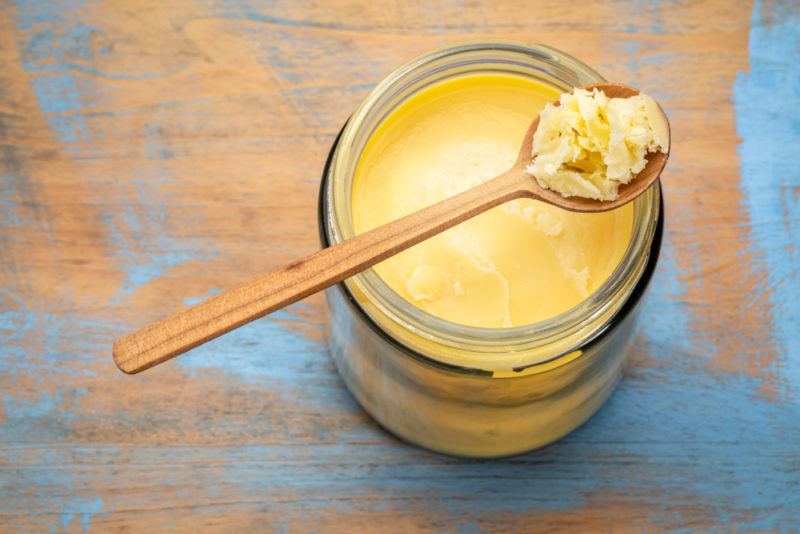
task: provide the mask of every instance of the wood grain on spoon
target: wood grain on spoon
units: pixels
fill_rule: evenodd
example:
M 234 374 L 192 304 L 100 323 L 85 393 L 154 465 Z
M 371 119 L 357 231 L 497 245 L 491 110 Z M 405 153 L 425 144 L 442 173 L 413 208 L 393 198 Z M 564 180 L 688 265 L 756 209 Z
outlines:
M 539 124 L 538 116 L 532 123 L 524 137 L 517 161 L 510 170 L 480 185 L 439 203 L 320 251 L 306 258 L 273 271 L 116 340 L 113 347 L 113 356 L 118 368 L 127 373 L 136 373 L 163 362 L 249 322 L 286 306 L 354 275 L 424 240 L 494 207 L 516 198 L 534 198 L 574 212 L 598 212 L 614 209 L 636 198 L 657 180 L 669 156 L 659 152 L 649 154 L 646 166 L 629 184 L 620 186 L 618 200 L 603 201 L 574 197 L 565 198 L 559 193 L 544 189 L 524 170 L 531 160 L 533 136 Z M 624 85 L 606 83 L 585 86 L 586 89 L 600 89 L 610 98 L 625 98 L 639 94 L 638 90 Z

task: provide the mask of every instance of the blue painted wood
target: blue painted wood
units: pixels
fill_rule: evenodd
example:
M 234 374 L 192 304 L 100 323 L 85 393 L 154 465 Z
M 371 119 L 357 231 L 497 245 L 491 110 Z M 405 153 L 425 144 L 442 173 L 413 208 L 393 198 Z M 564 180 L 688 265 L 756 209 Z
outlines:
M 435 7 L 372 3 L 299 6 L 289 2 L 144 2 L 123 6 L 80 1 L 17 1 L 0 15 L 0 317 L 0 531 L 163 530 L 439 530 L 450 531 L 739 529 L 792 531 L 800 522 L 800 391 L 798 266 L 800 183 L 791 155 L 800 145 L 798 74 L 800 11 L 793 2 L 679 4 L 654 2 L 586 3 L 577 9 L 549 1 L 537 7 L 447 2 Z M 320 298 L 314 298 L 238 330 L 151 372 L 129 378 L 117 372 L 110 358 L 110 340 L 175 308 L 315 249 L 315 192 L 324 157 L 340 125 L 377 80 L 409 57 L 443 43 L 488 35 L 540 40 L 579 56 L 610 78 L 642 86 L 665 103 L 677 136 L 665 180 L 668 221 L 664 252 L 644 310 L 645 323 L 619 391 L 587 425 L 543 451 L 495 462 L 449 459 L 399 443 L 365 416 L 342 386 L 324 348 Z

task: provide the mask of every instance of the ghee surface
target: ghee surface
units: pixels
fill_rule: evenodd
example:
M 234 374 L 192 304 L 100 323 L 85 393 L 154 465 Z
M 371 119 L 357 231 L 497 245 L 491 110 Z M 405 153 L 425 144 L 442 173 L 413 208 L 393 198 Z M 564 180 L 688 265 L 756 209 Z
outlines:
M 629 204 L 611 212 L 595 214 L 573 214 L 534 200 L 522 199 L 499 206 L 379 264 L 374 269 L 392 290 L 424 311 L 451 322 L 480 327 L 510 327 L 534 323 L 562 313 L 588 297 L 609 277 L 626 251 L 632 232 L 633 207 Z M 509 74 L 466 74 L 425 88 L 398 106 L 377 128 L 365 147 L 353 179 L 352 200 L 353 225 L 358 234 L 435 203 L 506 171 L 515 161 L 526 129 L 545 104 L 558 98 L 561 90 L 521 76 Z

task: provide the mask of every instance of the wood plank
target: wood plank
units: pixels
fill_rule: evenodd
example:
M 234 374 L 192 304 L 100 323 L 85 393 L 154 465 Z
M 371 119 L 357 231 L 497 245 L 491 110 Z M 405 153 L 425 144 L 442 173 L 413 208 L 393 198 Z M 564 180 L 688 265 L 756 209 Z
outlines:
M 800 9 L 791 0 L 670 2 L 536 2 L 444 1 L 438 5 L 337 0 L 331 2 L 161 1 L 14 0 L 0 14 L 0 531 L 166 530 L 486 531 L 786 530 L 800 525 L 800 359 L 796 351 L 800 337 L 800 179 L 789 156 L 799 148 L 797 94 Z M 133 379 L 118 372 L 110 358 L 111 340 L 172 310 L 316 250 L 316 192 L 326 153 L 340 126 L 376 82 L 403 62 L 438 45 L 489 37 L 546 43 L 581 58 L 609 78 L 638 86 L 664 103 L 673 129 L 672 155 L 664 179 L 668 222 L 663 255 L 642 314 L 645 322 L 624 380 L 608 404 L 580 430 L 542 451 L 499 462 L 448 459 L 399 443 L 364 415 L 343 387 L 325 351 L 321 299 L 313 297 Z

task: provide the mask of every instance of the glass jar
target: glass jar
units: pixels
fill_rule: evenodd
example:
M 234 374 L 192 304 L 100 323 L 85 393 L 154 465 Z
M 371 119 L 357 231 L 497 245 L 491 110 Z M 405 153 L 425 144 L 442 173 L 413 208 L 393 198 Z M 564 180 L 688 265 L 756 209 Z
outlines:
M 557 440 L 587 420 L 609 396 L 621 376 L 621 370 L 634 335 L 638 303 L 653 272 L 660 248 L 663 221 L 660 191 L 657 183 L 634 202 L 634 225 L 628 249 L 609 279 L 584 301 L 560 315 L 538 323 L 510 328 L 478 328 L 457 324 L 432 316 L 401 298 L 370 269 L 325 291 L 330 318 L 329 347 L 336 366 L 346 385 L 364 409 L 383 426 L 406 441 L 440 452 L 467 457 L 498 457 L 529 451 Z M 320 239 L 325 247 L 354 236 L 350 207 L 352 180 L 364 146 L 381 121 L 409 96 L 442 79 L 477 72 L 504 72 L 533 78 L 565 92 L 578 85 L 605 81 L 598 73 L 570 56 L 548 47 L 507 42 L 478 42 L 444 48 L 418 58 L 397 69 L 378 84 L 351 117 L 332 147 L 322 178 L 319 208 Z

